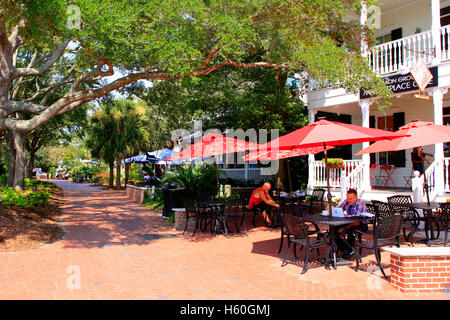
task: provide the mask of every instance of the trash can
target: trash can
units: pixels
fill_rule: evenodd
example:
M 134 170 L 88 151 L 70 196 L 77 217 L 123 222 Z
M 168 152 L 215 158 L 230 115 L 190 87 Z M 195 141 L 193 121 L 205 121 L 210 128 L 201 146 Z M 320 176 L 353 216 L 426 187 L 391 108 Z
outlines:
M 164 201 L 163 203 L 163 207 L 162 214 L 163 218 L 167 218 L 171 216 L 172 212 L 172 208 L 180 208 L 184 207 L 183 201 L 182 200 L 182 196 L 185 189 L 186 188 L 179 188 L 181 187 L 174 188 L 170 188 L 170 184 L 161 188 Z

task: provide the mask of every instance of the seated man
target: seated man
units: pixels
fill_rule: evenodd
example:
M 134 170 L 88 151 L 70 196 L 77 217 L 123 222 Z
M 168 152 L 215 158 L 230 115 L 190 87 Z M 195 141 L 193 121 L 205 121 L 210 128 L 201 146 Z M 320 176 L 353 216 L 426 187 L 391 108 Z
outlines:
M 143 176 L 144 181 L 145 185 L 149 185 L 150 183 L 150 181 L 149 181 L 151 177 L 150 175 L 151 171 L 146 164 L 147 163 L 143 163 L 143 164 L 142 168 L 141 173 Z
M 262 215 L 265 220 L 269 225 L 270 228 L 276 228 L 280 226 L 273 224 L 270 220 L 269 215 L 273 207 L 280 207 L 270 196 L 268 192 L 271 188 L 271 184 L 269 182 L 265 182 L 262 187 L 257 188 L 253 191 L 249 201 L 249 208 L 253 210 L 262 210 Z
M 349 189 L 347 192 L 347 196 L 345 200 L 341 203 L 339 207 L 343 209 L 344 212 L 346 212 L 347 216 L 355 216 L 367 211 L 366 205 L 362 200 L 358 199 L 357 192 L 355 189 Z M 352 246 L 354 245 L 355 241 L 354 231 L 357 230 L 367 231 L 367 225 L 361 222 L 355 222 L 339 228 L 336 231 L 342 233 L 346 228 L 347 238 L 347 242 Z M 343 241 L 338 238 L 336 242 L 339 250 L 343 252 L 343 258 L 346 259 L 352 255 L 353 251 L 345 245 Z

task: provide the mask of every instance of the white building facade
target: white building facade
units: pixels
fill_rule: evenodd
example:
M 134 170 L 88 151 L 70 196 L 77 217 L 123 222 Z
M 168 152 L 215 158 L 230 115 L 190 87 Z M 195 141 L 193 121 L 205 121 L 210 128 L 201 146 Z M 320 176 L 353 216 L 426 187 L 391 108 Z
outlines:
M 344 89 L 324 87 L 311 80 L 306 98 L 309 111 L 310 124 L 320 117 L 364 126 L 394 131 L 413 120 L 429 121 L 438 124 L 450 124 L 450 94 L 447 90 L 450 86 L 450 1 L 430 0 L 381 0 L 382 5 L 378 10 L 379 15 L 375 32 L 380 44 L 365 51 L 366 58 L 373 71 L 385 80 L 386 84 L 394 93 L 391 108 L 384 112 L 377 110 L 372 97 L 365 95 L 363 90 L 357 95 L 348 93 Z M 334 154 L 345 159 L 345 169 L 332 171 L 331 178 L 331 185 L 338 188 L 342 175 L 346 176 L 348 186 L 355 188 L 360 192 L 368 191 L 377 185 L 411 190 L 412 165 L 411 158 L 411 150 L 373 154 L 359 157 L 353 155 L 370 143 L 364 143 L 337 148 Z M 431 164 L 425 172 L 430 183 L 432 199 L 450 190 L 449 168 L 450 154 L 442 143 L 424 147 L 424 151 L 435 156 L 429 159 Z M 429 100 L 417 98 L 418 89 L 408 70 L 421 58 L 424 60 L 434 77 L 425 91 Z M 308 189 L 326 185 L 324 164 L 310 155 Z M 362 24 L 375 23 L 367 15 L 375 8 L 363 8 L 360 19 Z M 385 166 L 391 166 L 390 172 L 392 179 L 386 182 L 386 171 L 379 169 Z

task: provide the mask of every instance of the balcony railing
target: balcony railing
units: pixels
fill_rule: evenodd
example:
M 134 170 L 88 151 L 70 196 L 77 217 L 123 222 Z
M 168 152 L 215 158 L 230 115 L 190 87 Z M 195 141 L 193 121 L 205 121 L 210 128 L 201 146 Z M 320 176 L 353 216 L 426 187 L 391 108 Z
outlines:
M 427 64 L 431 64 L 433 57 L 434 47 L 433 49 L 432 33 L 431 31 L 427 31 L 397 40 L 381 44 L 374 47 L 368 57 L 370 66 L 374 72 L 381 75 L 398 71 L 401 65 L 411 68 L 419 58 L 423 58 Z
M 433 43 L 432 32 L 431 30 L 375 46 L 368 55 L 368 62 L 373 72 L 379 75 L 384 75 L 398 72 L 402 65 L 403 66 L 410 69 L 421 57 L 429 66 L 433 61 L 437 48 L 434 48 Z M 450 25 L 441 27 L 440 37 L 441 35 L 441 61 L 446 61 L 450 60 Z M 326 80 L 318 81 L 311 78 L 308 90 L 312 91 L 324 88 L 336 87 L 336 85 L 330 84 Z
M 344 168 L 340 169 L 330 169 L 329 181 L 331 188 L 337 188 L 341 186 L 341 177 L 346 175 L 347 179 L 347 187 L 351 188 L 360 189 L 362 184 L 362 170 L 363 164 L 361 160 L 344 160 Z M 326 173 L 326 169 L 324 161 L 314 161 L 311 163 L 312 167 L 311 174 L 313 175 L 309 177 L 309 184 L 314 187 L 323 187 L 327 185 Z

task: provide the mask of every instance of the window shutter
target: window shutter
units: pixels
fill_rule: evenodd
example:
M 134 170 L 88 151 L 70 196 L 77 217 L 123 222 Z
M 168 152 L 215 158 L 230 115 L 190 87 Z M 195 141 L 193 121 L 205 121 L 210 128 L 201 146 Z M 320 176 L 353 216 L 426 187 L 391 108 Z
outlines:
M 376 120 L 375 116 L 369 116 L 369 127 L 372 128 L 376 128 L 376 125 L 375 120 Z M 372 164 L 376 163 L 376 155 L 375 153 L 371 153 L 370 156 L 370 164 Z M 370 144 L 374 143 L 375 142 L 371 142 Z
M 389 162 L 395 166 L 396 167 L 405 167 L 406 165 L 406 159 L 405 154 L 406 154 L 405 150 L 400 150 L 402 151 L 390 152 L 389 155 Z M 394 131 L 397 131 L 401 126 L 405 125 L 405 114 L 404 112 L 400 112 L 398 113 L 394 113 L 393 116 L 394 127 Z

